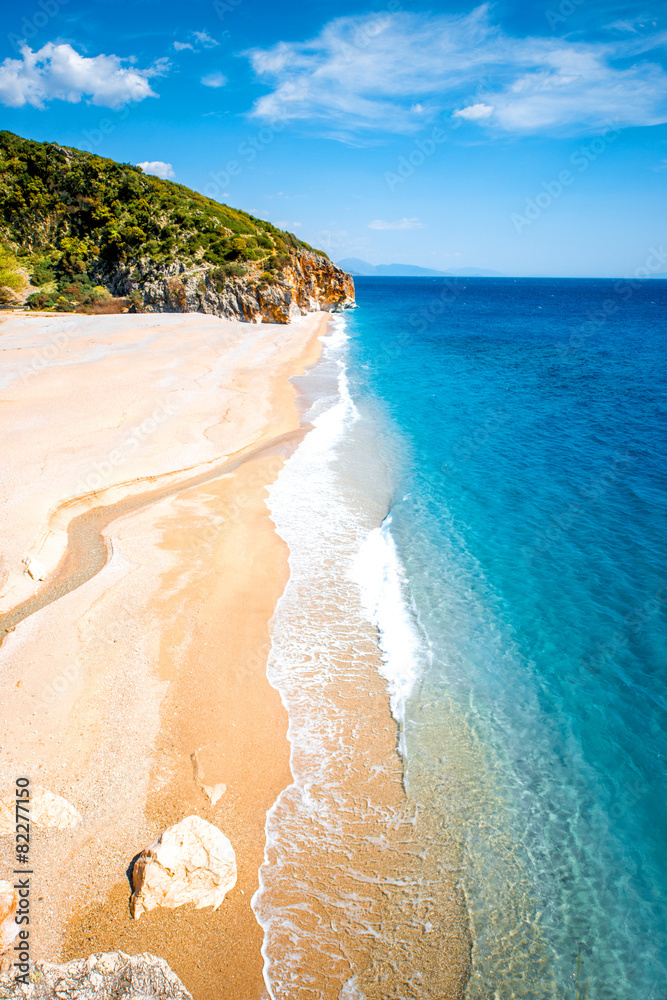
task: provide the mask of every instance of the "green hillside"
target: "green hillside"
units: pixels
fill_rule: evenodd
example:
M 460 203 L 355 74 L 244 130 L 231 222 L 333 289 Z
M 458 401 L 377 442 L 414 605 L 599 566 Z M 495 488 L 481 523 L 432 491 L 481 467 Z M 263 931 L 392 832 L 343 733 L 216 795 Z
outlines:
M 278 278 L 292 251 L 313 249 L 294 236 L 248 214 L 217 203 L 177 183 L 145 175 L 140 167 L 115 162 L 94 154 L 50 143 L 34 142 L 0 130 L 0 238 L 15 254 L 42 292 L 32 295 L 32 306 L 70 309 L 93 300 L 119 271 L 140 264 L 142 275 L 180 262 L 186 267 L 208 265 L 220 286 L 228 279 L 261 270 L 264 282 Z

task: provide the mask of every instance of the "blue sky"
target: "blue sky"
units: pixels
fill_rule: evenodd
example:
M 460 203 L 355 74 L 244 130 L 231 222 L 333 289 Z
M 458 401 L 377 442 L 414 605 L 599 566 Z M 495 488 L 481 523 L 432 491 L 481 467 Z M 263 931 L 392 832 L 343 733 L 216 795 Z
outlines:
M 625 276 L 667 270 L 667 10 L 663 2 L 629 3 L 618 0 L 552 0 L 487 4 L 311 0 L 303 5 L 247 0 L 177 3 L 165 0 L 135 0 L 130 6 L 113 0 L 28 0 L 11 12 L 6 4 L 0 54 L 0 126 L 22 135 L 84 148 L 124 162 L 137 163 L 290 230 L 339 259 L 355 255 L 373 263 L 406 262 L 444 270 L 476 266 L 512 275 Z

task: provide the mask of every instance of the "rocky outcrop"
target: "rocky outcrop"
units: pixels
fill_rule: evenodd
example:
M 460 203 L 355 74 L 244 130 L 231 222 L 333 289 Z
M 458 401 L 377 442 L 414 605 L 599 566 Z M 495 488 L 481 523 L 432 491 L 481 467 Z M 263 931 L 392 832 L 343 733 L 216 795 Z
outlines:
M 192 902 L 199 908 L 210 906 L 217 910 L 228 891 L 235 885 L 237 876 L 235 853 L 229 840 L 218 828 L 193 814 L 168 829 L 147 846 L 134 864 L 132 876 L 133 892 L 130 902 L 131 913 L 137 920 L 144 911 L 149 911 L 157 907 L 173 908 Z
M 75 807 L 64 798 L 39 786 L 32 788 L 29 805 L 31 826 L 62 830 L 76 827 L 82 820 L 81 815 Z M 0 801 L 0 834 L 14 833 L 16 824 L 15 815 L 15 804 L 13 799 L 6 798 Z
M 164 960 L 147 953 L 131 956 L 121 952 L 91 955 L 88 959 L 75 960 L 59 965 L 38 961 L 29 974 L 29 983 L 25 985 L 15 982 L 10 973 L 0 974 L 0 999 L 15 998 L 22 1000 L 101 1000 L 161 998 L 165 1000 L 192 1000 L 192 996 Z
M 199 312 L 234 320 L 257 322 L 288 323 L 293 319 L 312 311 L 335 312 L 355 306 L 354 280 L 324 256 L 305 250 L 292 250 L 287 264 L 269 280 L 262 278 L 261 264 L 246 261 L 247 274 L 242 277 L 220 277 L 220 270 L 208 265 L 188 266 L 179 262 L 156 270 L 155 264 L 139 262 L 130 270 L 120 271 L 105 279 L 114 295 L 133 296 L 140 298 L 139 309 L 149 312 Z

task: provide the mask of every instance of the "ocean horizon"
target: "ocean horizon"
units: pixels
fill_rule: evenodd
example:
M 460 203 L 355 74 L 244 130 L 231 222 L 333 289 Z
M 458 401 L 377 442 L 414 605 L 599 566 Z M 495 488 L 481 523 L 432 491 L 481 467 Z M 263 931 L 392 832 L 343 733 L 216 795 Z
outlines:
M 294 781 L 269 815 L 267 863 L 254 907 L 265 929 L 265 972 L 276 998 L 311 995 L 288 973 L 324 956 L 337 955 L 324 996 L 365 997 L 569 998 L 662 1000 L 667 977 L 664 753 L 667 576 L 660 556 L 665 550 L 664 324 L 667 284 L 620 279 L 356 278 L 358 310 L 335 318 L 320 363 L 298 380 L 311 430 L 270 491 L 269 507 L 278 532 L 290 544 L 290 581 L 276 612 L 269 676 L 289 709 Z M 343 690 L 373 683 L 361 667 L 372 641 L 380 643 L 380 672 L 391 707 L 406 793 L 401 813 L 370 798 L 362 804 L 345 789 L 346 774 L 373 753 Z M 383 844 L 396 857 L 390 873 L 363 852 L 399 823 L 402 846 Z M 278 901 L 299 858 L 301 891 L 296 909 Z M 445 985 L 448 955 L 468 961 L 457 986 Z M 378 910 L 368 884 L 375 862 L 386 905 Z M 356 648 L 357 656 L 336 658 L 333 649 Z M 312 868 L 302 861 L 307 850 L 319 859 Z

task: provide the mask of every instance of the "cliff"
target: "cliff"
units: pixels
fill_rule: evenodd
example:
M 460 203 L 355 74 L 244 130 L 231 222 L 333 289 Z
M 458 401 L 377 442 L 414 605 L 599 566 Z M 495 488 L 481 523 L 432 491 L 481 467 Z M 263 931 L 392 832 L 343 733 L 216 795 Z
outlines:
M 140 168 L 53 143 L 37 143 L 4 131 L 0 133 L 0 242 L 5 242 L 29 274 L 36 290 L 27 300 L 31 308 L 62 311 L 99 310 L 110 296 L 126 296 L 129 308 L 136 311 L 199 311 L 234 319 L 285 323 L 304 312 L 321 309 L 332 311 L 354 305 L 353 278 L 332 263 L 324 252 L 314 249 L 295 236 L 249 214 L 214 201 L 179 184 L 144 174 Z
M 157 270 L 150 264 L 144 271 L 141 261 L 132 271 L 120 270 L 110 277 L 109 285 L 115 295 L 128 296 L 136 311 L 155 312 L 199 312 L 220 316 L 232 320 L 286 323 L 305 313 L 318 310 L 335 312 L 355 305 L 354 279 L 321 255 L 304 249 L 291 251 L 279 274 L 269 276 L 261 272 L 261 268 L 249 266 L 245 276 L 228 276 L 219 273 L 219 269 L 202 266 L 188 266 L 181 261 Z

